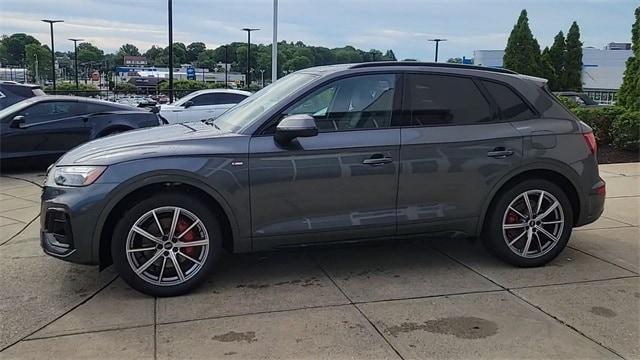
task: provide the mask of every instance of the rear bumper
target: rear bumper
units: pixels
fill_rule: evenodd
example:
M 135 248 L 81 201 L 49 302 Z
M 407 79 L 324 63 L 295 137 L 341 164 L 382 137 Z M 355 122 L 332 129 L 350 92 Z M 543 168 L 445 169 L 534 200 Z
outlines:
M 583 202 L 583 208 L 580 216 L 577 222 L 574 226 L 577 227 L 583 226 L 594 222 L 600 218 L 604 210 L 606 194 L 606 184 L 604 180 L 600 179 L 596 184 L 594 184 L 582 202 Z

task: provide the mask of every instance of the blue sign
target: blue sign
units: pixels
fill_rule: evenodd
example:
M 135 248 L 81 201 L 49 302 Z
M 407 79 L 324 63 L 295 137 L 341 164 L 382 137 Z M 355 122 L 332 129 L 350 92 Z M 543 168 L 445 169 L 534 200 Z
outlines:
M 196 80 L 196 72 L 195 68 L 191 67 L 186 68 L 187 80 Z

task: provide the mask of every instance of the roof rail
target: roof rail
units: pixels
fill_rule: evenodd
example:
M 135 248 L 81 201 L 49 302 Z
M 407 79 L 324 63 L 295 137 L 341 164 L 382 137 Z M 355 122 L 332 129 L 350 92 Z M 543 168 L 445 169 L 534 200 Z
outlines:
M 466 69 L 477 70 L 508 74 L 518 74 L 518 73 L 507 69 L 487 67 L 463 64 L 449 63 L 420 62 L 413 61 L 384 61 L 380 62 L 370 62 L 354 64 L 351 69 L 385 66 L 404 66 L 427 67 L 449 68 Z

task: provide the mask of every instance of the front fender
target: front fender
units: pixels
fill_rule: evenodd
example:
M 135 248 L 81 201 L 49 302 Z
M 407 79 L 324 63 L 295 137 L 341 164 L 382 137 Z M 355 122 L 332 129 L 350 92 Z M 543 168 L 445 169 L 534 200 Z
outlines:
M 234 242 L 234 249 L 239 252 L 251 251 L 250 230 L 248 175 L 246 165 L 238 166 L 231 165 L 232 159 L 224 157 L 202 157 L 198 158 L 180 157 L 168 157 L 168 158 L 140 160 L 111 165 L 99 180 L 100 183 L 115 183 L 119 185 L 109 193 L 107 202 L 100 213 L 93 236 L 94 239 L 100 239 L 105 224 L 109 216 L 116 206 L 128 195 L 149 185 L 168 183 L 180 183 L 195 187 L 211 196 L 220 206 L 230 221 Z M 93 255 L 98 259 L 100 248 L 100 241 L 94 241 Z

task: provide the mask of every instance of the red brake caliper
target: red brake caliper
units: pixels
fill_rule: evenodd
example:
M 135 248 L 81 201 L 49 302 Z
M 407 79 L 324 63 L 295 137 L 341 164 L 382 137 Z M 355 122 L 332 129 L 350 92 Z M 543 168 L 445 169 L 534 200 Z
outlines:
M 513 224 L 517 222 L 518 220 L 518 216 L 515 212 L 511 211 L 510 211 L 507 216 L 506 221 L 507 224 Z
M 176 225 L 176 234 L 180 234 L 186 230 L 191 224 L 184 217 L 180 217 Z M 180 241 L 184 242 L 188 242 L 193 241 L 196 239 L 195 227 L 190 230 L 184 235 L 181 237 Z M 182 249 L 183 252 L 188 255 L 193 257 L 196 251 L 196 247 L 187 247 Z

